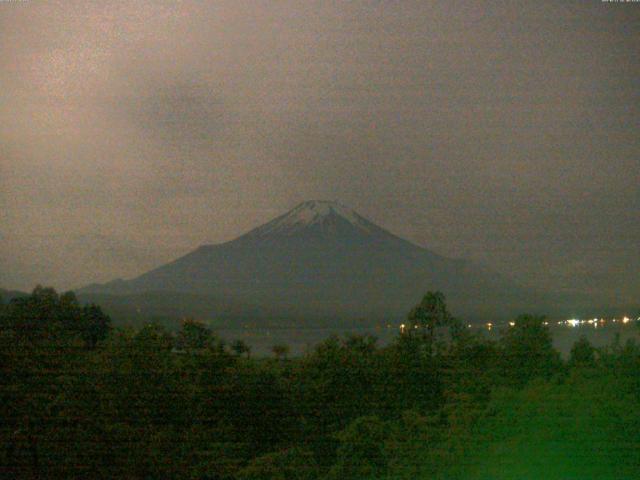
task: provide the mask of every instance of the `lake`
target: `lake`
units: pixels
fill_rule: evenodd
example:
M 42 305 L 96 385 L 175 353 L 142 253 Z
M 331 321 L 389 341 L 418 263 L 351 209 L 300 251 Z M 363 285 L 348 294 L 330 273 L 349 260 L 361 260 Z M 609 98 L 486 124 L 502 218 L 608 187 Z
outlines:
M 227 328 L 217 329 L 216 333 L 228 342 L 238 339 L 245 341 L 252 348 L 252 354 L 260 356 L 271 355 L 271 346 L 278 344 L 285 344 L 289 346 L 291 355 L 299 355 L 332 335 L 343 337 L 350 334 L 367 335 L 372 335 L 378 338 L 378 345 L 386 345 L 398 335 L 400 331 L 399 326 L 377 326 L 345 329 L 335 328 L 314 328 L 310 327 L 292 328 L 266 328 L 262 329 L 238 328 Z M 630 339 L 640 340 L 640 330 L 638 322 L 632 320 L 626 324 L 608 321 L 603 325 L 596 326 L 586 323 L 573 326 L 566 324 L 559 325 L 555 322 L 551 322 L 549 326 L 553 337 L 554 346 L 564 357 L 568 356 L 573 344 L 583 335 L 596 347 L 610 345 L 619 333 L 622 345 Z M 488 329 L 486 325 L 472 325 L 469 330 L 482 332 L 486 337 L 497 340 L 503 330 L 510 327 L 506 324 Z

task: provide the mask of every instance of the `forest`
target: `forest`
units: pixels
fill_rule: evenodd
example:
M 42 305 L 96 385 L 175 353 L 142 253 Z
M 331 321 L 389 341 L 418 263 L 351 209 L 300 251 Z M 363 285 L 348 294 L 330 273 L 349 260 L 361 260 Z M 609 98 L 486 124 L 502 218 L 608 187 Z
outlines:
M 174 332 L 152 323 L 139 328 L 116 328 L 98 305 L 81 305 L 73 293 L 59 294 L 51 288 L 37 287 L 30 295 L 0 304 L 0 474 L 5 478 L 84 478 L 278 480 L 345 479 L 636 479 L 640 468 L 640 344 L 616 341 L 604 348 L 595 348 L 584 338 L 577 341 L 566 359 L 553 348 L 551 335 L 542 317 L 521 314 L 496 342 L 466 330 L 448 312 L 444 295 L 431 291 L 407 314 L 407 327 L 390 345 L 380 346 L 372 336 L 329 337 L 300 356 L 289 356 L 287 345 L 274 345 L 272 357 L 257 357 L 244 342 L 219 338 L 206 324 L 186 318 Z

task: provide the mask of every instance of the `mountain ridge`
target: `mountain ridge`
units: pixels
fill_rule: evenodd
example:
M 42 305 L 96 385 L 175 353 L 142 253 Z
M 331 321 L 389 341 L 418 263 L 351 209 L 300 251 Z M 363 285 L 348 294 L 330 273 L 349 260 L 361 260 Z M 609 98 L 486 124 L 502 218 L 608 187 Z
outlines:
M 211 295 L 214 304 L 224 297 L 236 305 L 251 305 L 251 314 L 259 317 L 262 310 L 272 316 L 310 321 L 364 318 L 377 321 L 402 318 L 426 290 L 442 290 L 447 296 L 454 313 L 479 319 L 509 316 L 519 312 L 524 305 L 535 307 L 542 298 L 540 294 L 524 289 L 502 275 L 478 266 L 467 260 L 447 258 L 399 237 L 370 221 L 353 210 L 337 202 L 318 200 L 310 200 L 228 242 L 201 246 L 183 256 L 129 280 L 118 280 L 78 290 L 82 294 L 132 295 L 147 292 L 164 292 L 189 295 Z

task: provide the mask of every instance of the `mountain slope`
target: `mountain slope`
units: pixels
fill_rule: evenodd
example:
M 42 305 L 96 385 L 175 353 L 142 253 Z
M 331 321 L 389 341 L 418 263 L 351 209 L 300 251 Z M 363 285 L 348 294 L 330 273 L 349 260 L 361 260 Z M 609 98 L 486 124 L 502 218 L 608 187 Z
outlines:
M 465 261 L 443 257 L 400 238 L 367 220 L 349 208 L 333 202 L 310 201 L 232 241 L 217 245 L 206 245 L 176 260 L 128 281 L 121 280 L 102 285 L 94 285 L 81 290 L 82 294 L 138 295 L 145 292 L 167 292 L 211 296 L 211 302 L 219 304 L 222 298 L 236 306 L 247 305 L 252 316 L 259 317 L 267 311 L 270 318 L 317 320 L 322 319 L 334 321 L 361 318 L 376 320 L 402 318 L 426 290 L 441 289 L 447 296 L 454 313 L 479 319 L 508 316 L 541 300 L 502 277 Z M 228 310 L 212 308 L 219 315 L 225 316 Z
M 28 293 L 23 292 L 14 290 L 8 290 L 1 288 L 0 289 L 0 301 L 6 302 L 7 303 L 10 301 L 15 298 L 19 298 L 28 296 Z

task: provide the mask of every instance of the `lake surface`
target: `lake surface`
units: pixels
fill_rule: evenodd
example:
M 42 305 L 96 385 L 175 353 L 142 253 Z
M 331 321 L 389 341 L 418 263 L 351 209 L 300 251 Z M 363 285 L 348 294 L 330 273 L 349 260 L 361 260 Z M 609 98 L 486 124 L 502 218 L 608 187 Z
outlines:
M 263 329 L 233 328 L 217 329 L 216 333 L 228 342 L 238 339 L 245 341 L 251 348 L 253 354 L 258 356 L 271 355 L 271 348 L 277 344 L 285 344 L 289 346 L 291 355 L 299 355 L 326 339 L 332 335 L 343 337 L 350 334 L 371 335 L 377 337 L 379 345 L 386 345 L 399 335 L 399 326 L 381 326 L 375 327 L 349 328 L 345 329 L 333 328 L 274 328 Z M 549 325 L 553 338 L 554 346 L 564 357 L 568 356 L 573 344 L 583 335 L 596 347 L 610 346 L 618 333 L 623 346 L 630 338 L 640 342 L 640 329 L 637 321 L 631 321 L 627 324 L 607 322 L 604 326 L 595 327 L 590 324 L 585 324 L 574 326 L 553 323 Z M 470 328 L 471 331 L 479 331 L 488 338 L 497 340 L 508 326 L 499 326 L 489 329 L 484 325 L 475 325 Z

